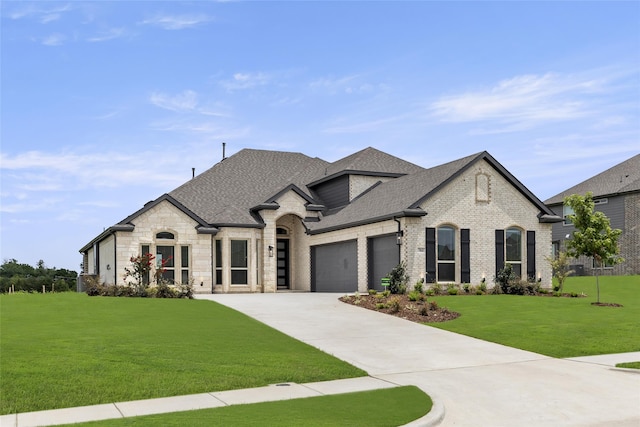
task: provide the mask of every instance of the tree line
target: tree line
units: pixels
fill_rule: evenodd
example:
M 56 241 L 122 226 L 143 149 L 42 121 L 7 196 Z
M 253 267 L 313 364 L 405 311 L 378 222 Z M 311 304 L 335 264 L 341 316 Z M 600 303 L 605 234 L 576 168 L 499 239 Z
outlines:
M 48 292 L 56 292 L 75 291 L 78 272 L 65 269 L 53 268 L 47 267 L 43 260 L 39 260 L 35 267 L 28 264 L 20 263 L 15 259 L 4 260 L 0 268 L 0 292 L 5 293 L 12 291 L 43 292 L 43 287 Z

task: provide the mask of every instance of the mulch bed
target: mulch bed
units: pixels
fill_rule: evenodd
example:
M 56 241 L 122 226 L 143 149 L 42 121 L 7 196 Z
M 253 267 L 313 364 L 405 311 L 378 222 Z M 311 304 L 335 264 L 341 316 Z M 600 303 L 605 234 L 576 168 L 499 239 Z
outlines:
M 396 294 L 381 298 L 379 295 L 359 294 L 361 295 L 347 295 L 340 298 L 342 302 L 353 305 L 391 315 L 411 321 L 420 323 L 435 322 L 444 322 L 458 318 L 461 314 L 450 310 L 445 307 L 438 307 L 434 300 L 416 301 L 410 301 L 407 294 L 402 295 Z M 615 303 L 593 302 L 591 304 L 596 306 L 617 307 L 624 307 L 620 304 Z M 572 298 L 580 298 L 587 296 L 583 294 L 577 295 L 572 295 L 568 293 L 563 293 L 559 297 Z M 558 297 L 552 293 L 543 294 L 541 293 L 534 296 L 551 297 Z M 393 299 L 397 299 L 397 308 L 393 308 L 390 303 Z M 456 297 L 470 296 L 474 296 L 471 294 L 460 294 Z M 384 308 L 379 308 L 379 304 L 384 304 Z
M 595 302 L 593 302 L 590 304 L 595 306 L 612 307 L 623 307 L 623 305 L 616 303 Z
M 420 323 L 431 322 L 443 322 L 455 319 L 460 316 L 460 313 L 451 311 L 446 308 L 435 305 L 430 301 L 410 301 L 408 295 L 390 295 L 387 297 L 380 298 L 375 295 L 362 294 L 357 296 L 353 295 L 344 296 L 340 298 L 341 301 L 350 304 L 391 315 L 411 321 Z M 397 297 L 399 309 L 397 311 L 390 307 L 389 303 Z M 377 304 L 384 304 L 388 307 L 383 308 L 377 308 Z

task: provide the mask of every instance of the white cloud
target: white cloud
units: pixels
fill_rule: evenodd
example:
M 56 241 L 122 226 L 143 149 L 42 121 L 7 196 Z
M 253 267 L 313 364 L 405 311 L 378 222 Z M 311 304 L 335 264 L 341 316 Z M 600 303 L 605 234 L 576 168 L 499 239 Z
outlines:
M 501 81 L 489 88 L 441 97 L 430 105 L 430 114 L 443 122 L 486 122 L 489 126 L 475 131 L 475 133 L 493 133 L 517 131 L 530 128 L 542 122 L 565 121 L 583 118 L 594 113 L 591 98 L 594 94 L 601 93 L 606 89 L 606 80 L 585 75 L 564 75 L 549 73 L 543 75 L 524 75 Z
M 260 72 L 256 73 L 235 73 L 230 80 L 221 81 L 220 84 L 228 91 L 243 90 L 265 85 L 270 82 L 271 78 L 268 74 Z
M 338 78 L 321 78 L 313 81 L 308 85 L 312 90 L 319 91 L 333 95 L 340 93 L 351 94 L 368 93 L 373 92 L 375 88 L 372 84 L 360 81 L 361 77 L 358 75 L 351 75 Z
M 166 30 L 178 30 L 195 27 L 212 20 L 207 15 L 199 14 L 197 15 L 158 15 L 152 18 L 140 22 L 140 24 L 157 26 Z
M 123 37 L 127 35 L 127 31 L 123 28 L 112 28 L 98 35 L 94 36 L 87 39 L 88 42 L 102 42 L 111 40 Z
M 186 90 L 176 96 L 171 96 L 161 93 L 153 93 L 150 97 L 150 101 L 152 104 L 164 109 L 178 112 L 183 111 L 191 111 L 195 109 L 198 103 L 198 97 L 197 93 L 191 90 Z
M 9 14 L 9 17 L 14 20 L 26 18 L 33 18 L 44 24 L 55 21 L 61 18 L 63 12 L 71 11 L 71 5 L 66 3 L 66 5 L 48 8 L 44 8 L 36 7 L 35 3 L 30 3 L 15 10 Z M 37 3 L 41 5 L 46 3 Z
M 42 44 L 48 46 L 59 46 L 63 44 L 67 37 L 59 33 L 55 33 L 46 37 L 42 40 Z

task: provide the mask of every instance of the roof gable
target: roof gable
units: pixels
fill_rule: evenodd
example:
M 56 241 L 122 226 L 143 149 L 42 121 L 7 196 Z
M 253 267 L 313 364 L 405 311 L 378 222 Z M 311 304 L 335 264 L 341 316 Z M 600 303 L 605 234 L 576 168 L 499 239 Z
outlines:
M 556 216 L 543 203 L 488 153 L 485 151 L 441 165 L 379 184 L 334 214 L 323 218 L 321 222 L 311 225 L 313 232 L 318 233 L 348 227 L 353 225 L 389 219 L 396 217 L 417 215 L 425 201 L 437 193 L 445 186 L 479 161 L 485 160 L 501 175 L 506 179 L 540 211 L 540 217 Z
M 598 197 L 611 196 L 624 193 L 640 191 L 640 153 L 570 188 L 559 193 L 544 202 L 549 205 L 561 204 L 566 196 L 574 194 L 584 194 L 588 192 L 592 192 L 594 197 Z
M 249 149 L 244 149 L 221 162 L 169 193 L 173 197 L 194 212 L 210 225 L 260 226 L 261 222 L 252 212 L 252 208 L 271 201 L 278 194 L 292 184 L 307 197 L 314 200 L 305 184 L 324 170 L 329 163 L 318 158 L 312 158 L 300 153 L 283 152 Z
M 332 163 L 326 167 L 322 176 L 318 176 L 314 181 L 308 184 L 311 187 L 332 179 L 346 174 L 395 177 L 417 172 L 424 169 L 419 166 L 371 147 L 368 147 L 344 158 Z

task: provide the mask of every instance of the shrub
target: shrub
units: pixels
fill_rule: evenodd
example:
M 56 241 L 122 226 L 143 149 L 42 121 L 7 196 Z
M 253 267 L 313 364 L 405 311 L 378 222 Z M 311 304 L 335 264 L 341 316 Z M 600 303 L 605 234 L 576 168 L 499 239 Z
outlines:
M 418 281 L 414 286 L 414 291 L 422 294 L 423 293 L 424 293 L 423 287 L 423 283 L 420 281 Z
M 475 294 L 478 295 L 484 295 L 485 291 L 484 293 L 481 289 L 477 288 L 479 289 L 476 289 Z
M 488 292 L 487 291 L 487 289 L 486 280 L 483 278 L 479 286 L 478 285 L 478 289 L 484 293 Z
M 426 290 L 425 293 L 426 296 L 434 296 L 435 294 L 435 292 L 433 288 L 430 288 Z
M 451 283 L 447 285 L 447 293 L 450 295 L 457 295 L 459 290 L 456 284 L 452 283 Z
M 503 268 L 499 270 L 497 274 L 494 278 L 494 289 L 498 287 L 500 288 L 500 293 L 508 293 L 507 291 L 509 287 L 510 282 L 518 280 L 518 278 L 514 272 L 511 264 L 506 263 Z
M 394 297 L 389 300 L 389 301 L 387 305 L 391 313 L 396 313 L 400 311 L 400 300 L 398 297 Z
M 406 283 L 410 277 L 405 272 L 406 266 L 403 261 L 391 270 L 392 271 L 388 274 L 389 280 L 389 291 L 393 294 L 404 294 L 406 291 Z
M 424 316 L 428 316 L 428 310 L 429 310 L 427 305 L 425 304 L 420 307 L 419 311 L 418 311 L 420 315 Z
M 383 291 L 382 295 L 385 297 L 387 297 L 392 293 L 388 290 L 384 290 L 386 291 Z
M 386 297 L 385 296 L 383 293 L 379 293 L 375 295 L 376 299 L 381 300 L 382 300 Z
M 434 296 L 435 295 L 441 295 L 443 292 L 443 290 L 441 286 L 436 282 L 432 284 L 430 288 L 432 291 Z
M 433 300 L 428 302 L 428 309 L 432 311 L 438 310 L 439 307 L 437 302 Z
M 156 287 L 155 298 L 176 298 L 178 294 L 174 287 L 170 286 L 166 281 L 161 280 Z
M 377 294 L 377 290 L 373 289 L 368 289 L 368 294 L 371 295 L 375 295 Z
M 385 308 L 385 304 L 383 303 L 376 303 L 376 306 L 375 306 L 377 310 L 380 310 Z
M 420 292 L 413 290 L 408 295 L 408 299 L 411 301 L 418 301 L 422 295 Z
M 464 285 L 463 283 L 463 288 L 464 292 L 468 294 L 471 293 L 472 289 L 471 285 L 467 283 L 465 283 Z

